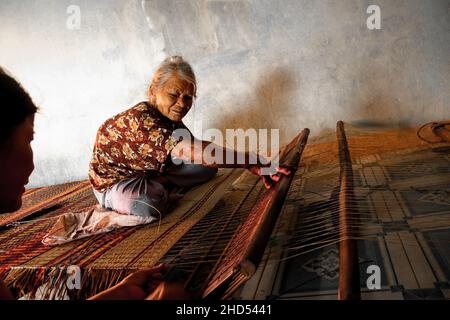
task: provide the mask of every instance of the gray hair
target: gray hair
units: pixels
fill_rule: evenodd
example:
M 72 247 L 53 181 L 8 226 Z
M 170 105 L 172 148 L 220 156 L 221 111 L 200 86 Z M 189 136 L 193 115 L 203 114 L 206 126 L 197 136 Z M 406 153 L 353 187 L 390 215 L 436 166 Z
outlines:
M 158 67 L 154 75 L 151 83 L 148 90 L 148 94 L 150 99 L 152 88 L 159 90 L 168 80 L 174 72 L 177 72 L 178 76 L 183 80 L 193 85 L 194 91 L 194 97 L 196 97 L 197 86 L 196 83 L 196 78 L 192 68 L 188 62 L 184 60 L 181 56 L 173 56 L 165 59 Z

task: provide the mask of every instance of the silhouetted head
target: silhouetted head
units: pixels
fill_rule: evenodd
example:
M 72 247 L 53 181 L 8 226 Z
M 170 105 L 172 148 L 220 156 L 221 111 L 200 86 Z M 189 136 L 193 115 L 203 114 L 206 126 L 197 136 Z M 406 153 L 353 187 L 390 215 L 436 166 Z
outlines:
M 24 186 L 28 183 L 28 179 L 34 168 L 33 157 L 33 153 L 31 147 L 31 143 L 34 133 L 34 116 L 38 109 L 33 102 L 29 95 L 17 81 L 0 67 L 0 108 L 2 116 L 2 122 L 0 126 L 0 213 L 11 212 L 19 209 L 22 203 L 21 197 L 25 189 Z

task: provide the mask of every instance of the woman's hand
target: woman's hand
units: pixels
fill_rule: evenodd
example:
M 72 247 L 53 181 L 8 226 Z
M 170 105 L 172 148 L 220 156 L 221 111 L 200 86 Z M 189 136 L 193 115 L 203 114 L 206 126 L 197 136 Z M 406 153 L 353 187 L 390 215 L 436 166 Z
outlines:
M 115 286 L 104 291 L 88 299 L 90 300 L 143 300 L 153 293 L 160 285 L 163 282 L 164 274 L 168 270 L 168 266 L 164 264 L 157 265 L 159 266 L 148 269 L 135 272 L 131 274 Z
M 284 167 L 278 167 L 274 169 L 276 169 L 276 173 L 268 175 L 264 175 L 262 174 L 262 170 L 265 166 L 264 167 L 260 165 L 249 165 L 247 169 L 254 174 L 257 175 L 261 176 L 261 177 L 266 188 L 269 189 L 273 186 L 281 179 L 281 175 L 285 175 L 287 176 L 291 173 L 290 170 Z
M 186 291 L 184 282 L 178 281 L 173 282 L 161 282 L 155 290 L 147 296 L 146 300 L 188 300 L 192 299 L 191 295 Z

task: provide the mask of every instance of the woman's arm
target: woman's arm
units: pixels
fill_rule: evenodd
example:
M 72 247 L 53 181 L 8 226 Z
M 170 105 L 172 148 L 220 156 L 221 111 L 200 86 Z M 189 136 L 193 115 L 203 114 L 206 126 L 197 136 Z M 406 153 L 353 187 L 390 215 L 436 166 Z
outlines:
M 184 140 L 178 143 L 172 151 L 171 155 L 182 160 L 185 162 L 193 163 L 215 168 L 243 168 L 247 169 L 251 166 L 255 165 L 263 167 L 264 166 L 270 166 L 270 163 L 262 157 L 258 157 L 256 154 L 247 152 L 241 152 L 231 149 L 222 147 L 211 142 L 194 139 L 192 140 L 194 141 Z
M 287 168 L 276 167 L 271 174 L 267 174 L 261 169 L 271 167 L 271 163 L 263 157 L 251 152 L 241 152 L 231 149 L 222 147 L 208 141 L 186 139 L 178 143 L 172 151 L 171 155 L 185 162 L 193 163 L 215 168 L 243 168 L 248 170 L 257 175 L 261 176 L 266 187 L 269 188 L 279 181 L 281 174 L 289 176 L 290 172 Z

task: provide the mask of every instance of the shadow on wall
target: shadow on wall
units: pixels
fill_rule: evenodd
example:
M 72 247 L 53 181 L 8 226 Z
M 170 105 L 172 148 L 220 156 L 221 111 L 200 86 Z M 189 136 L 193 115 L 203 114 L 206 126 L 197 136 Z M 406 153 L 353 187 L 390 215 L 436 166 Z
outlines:
M 246 96 L 234 97 L 233 101 L 239 101 L 238 106 L 225 106 L 223 110 L 231 110 L 231 112 L 224 113 L 222 117 L 217 117 L 212 127 L 220 128 L 225 134 L 225 129 L 234 129 L 241 128 L 245 130 L 250 128 L 259 129 L 280 129 L 280 141 L 283 143 L 302 128 L 290 128 L 287 124 L 292 120 L 292 116 L 299 113 L 298 106 L 293 105 L 294 97 L 298 91 L 297 83 L 294 79 L 292 72 L 284 68 L 277 68 L 270 72 L 266 72 L 255 85 L 253 91 Z
M 351 110 L 347 110 L 346 114 L 350 115 L 352 118 L 351 124 L 358 127 L 362 127 L 370 129 L 393 129 L 410 127 L 414 125 L 413 120 L 414 115 L 411 111 L 406 113 L 404 110 L 411 110 L 403 105 L 396 93 L 400 84 L 391 83 L 384 72 L 388 72 L 382 68 L 372 67 L 362 69 L 358 78 L 359 84 L 353 87 L 352 97 L 355 101 Z
M 365 100 L 367 100 L 360 108 L 354 111 L 355 120 L 351 121 L 351 125 L 370 128 L 377 128 L 381 129 L 386 128 L 405 128 L 411 126 L 411 115 L 399 115 L 402 109 L 398 99 L 389 95 L 389 94 L 378 92 L 376 92 L 372 95 L 368 96 Z

